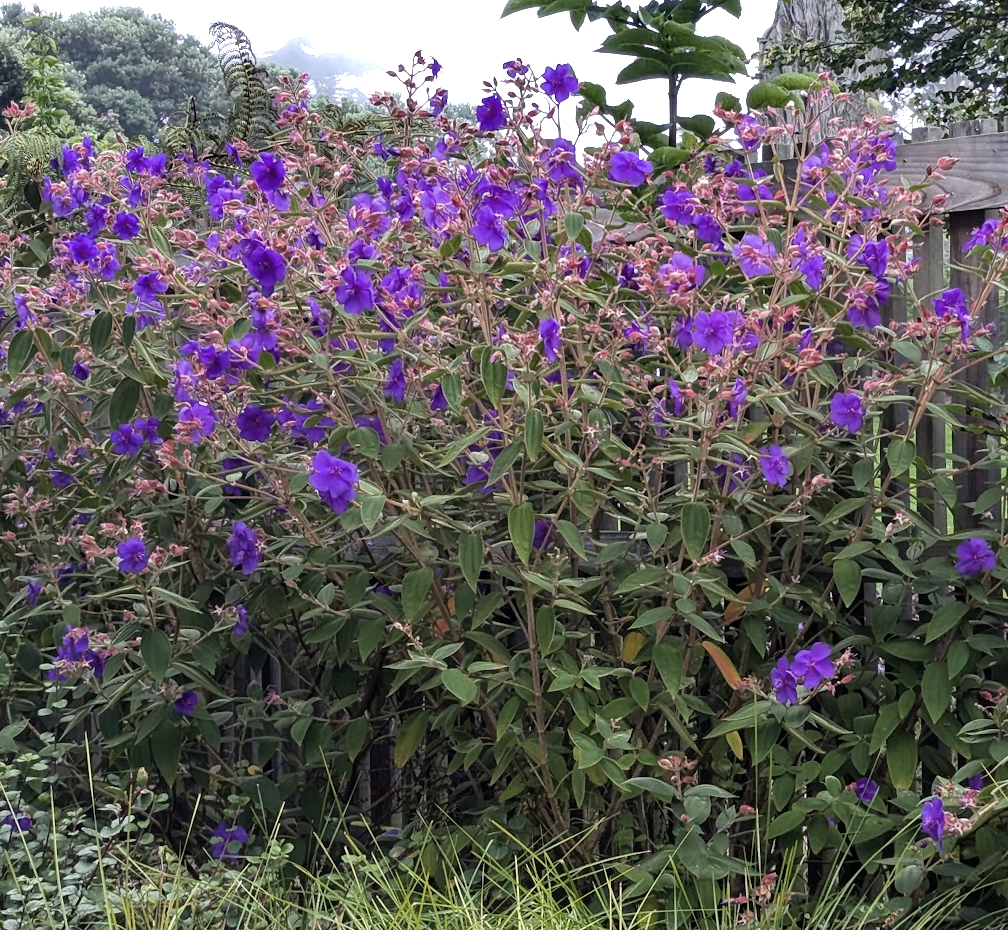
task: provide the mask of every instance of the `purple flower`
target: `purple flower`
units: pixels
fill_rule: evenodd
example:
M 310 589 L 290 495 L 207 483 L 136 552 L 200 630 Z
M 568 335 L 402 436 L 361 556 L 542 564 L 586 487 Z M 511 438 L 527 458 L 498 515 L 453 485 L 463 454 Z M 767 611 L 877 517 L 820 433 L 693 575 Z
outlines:
M 815 255 L 802 259 L 796 259 L 796 267 L 803 276 L 806 284 L 811 291 L 819 290 L 822 284 L 825 267 L 824 259 L 822 255 Z
M 800 650 L 796 655 L 791 667 L 792 673 L 801 680 L 803 685 L 810 690 L 814 689 L 825 679 L 833 678 L 836 671 L 835 664 L 830 658 L 831 649 L 827 644 L 817 643 L 804 650 Z
M 312 459 L 309 482 L 319 494 L 322 501 L 330 506 L 338 515 L 347 510 L 350 504 L 355 498 L 356 490 L 355 486 L 359 479 L 359 474 L 356 466 L 335 456 L 323 449 L 318 451 Z
M 337 286 L 335 293 L 336 298 L 347 313 L 358 314 L 373 309 L 375 305 L 374 293 L 371 278 L 365 270 L 350 266 L 344 269 L 341 275 L 344 283 Z
M 12 830 L 20 833 L 27 832 L 32 827 L 32 820 L 31 816 L 23 813 L 20 808 L 14 807 L 0 822 L 0 826 L 8 827 Z
M 552 520 L 535 519 L 534 525 L 533 548 L 536 552 L 552 542 L 556 534 L 556 527 Z
M 139 220 L 134 214 L 127 212 L 118 212 L 112 226 L 112 231 L 113 235 L 120 239 L 127 240 L 134 238 L 139 232 Z
M 256 246 L 250 249 L 243 250 L 242 261 L 249 274 L 259 285 L 264 296 L 271 296 L 276 286 L 286 278 L 286 263 L 282 255 L 278 252 L 260 245 Z
M 995 569 L 997 561 L 996 555 L 987 540 L 975 537 L 960 543 L 957 547 L 955 553 L 957 560 L 955 566 L 956 570 L 965 577 L 975 577 L 986 571 L 991 571 Z
M 93 240 L 81 233 L 75 233 L 67 242 L 67 246 L 70 257 L 74 262 L 81 263 L 87 263 L 98 256 L 98 250 Z
M 974 791 L 981 791 L 983 788 L 984 776 L 982 772 L 970 776 L 967 780 L 967 789 Z
M 138 277 L 133 286 L 133 291 L 140 303 L 158 303 L 158 297 L 167 291 L 169 285 L 162 278 L 159 271 L 153 271 Z
M 429 67 L 432 77 L 436 79 L 442 69 L 441 65 L 436 59 L 432 59 Z
M 615 152 L 611 157 L 609 168 L 609 178 L 614 182 L 636 186 L 644 183 L 653 170 L 651 162 L 641 158 L 635 153 L 627 151 Z
M 235 607 L 236 613 L 236 620 L 232 628 L 232 633 L 238 638 L 245 636 L 249 631 L 250 626 L 249 613 L 243 605 L 239 604 Z
M 734 328 L 732 316 L 728 313 L 723 311 L 700 311 L 692 322 L 692 344 L 712 355 L 719 353 L 732 342 Z
M 878 790 L 878 784 L 870 778 L 862 777 L 855 781 L 853 790 L 856 797 L 863 803 L 867 805 L 871 803 L 877 794 Z
M 119 567 L 122 572 L 129 573 L 141 573 L 147 568 L 149 555 L 142 539 L 130 537 L 118 544 L 117 553 L 120 561 Z
M 251 176 L 263 193 L 269 193 L 277 191 L 282 187 L 286 177 L 285 167 L 281 158 L 272 152 L 261 152 L 257 161 L 253 162 L 250 167 Z
M 228 542 L 229 551 L 233 566 L 242 570 L 243 574 L 247 576 L 253 574 L 261 561 L 260 545 L 258 536 L 253 529 L 243 522 L 237 521 L 232 524 L 232 532 Z
M 861 264 L 868 268 L 875 277 L 880 278 L 885 275 L 889 258 L 889 245 L 885 239 L 867 241 L 861 236 L 855 233 L 848 244 L 846 252 L 848 258 L 855 259 Z
M 254 404 L 249 404 L 237 415 L 235 422 L 241 438 L 247 441 L 263 442 L 268 440 L 273 426 L 276 421 L 276 415 L 271 411 Z
M 480 207 L 475 214 L 472 229 L 473 236 L 477 243 L 487 246 L 492 252 L 502 248 L 508 239 L 508 229 L 501 217 L 496 214 L 491 206 L 486 205 Z
M 120 455 L 132 455 L 138 453 L 144 445 L 144 436 L 129 423 L 124 423 L 110 432 L 110 439 L 113 451 Z
M 786 657 L 781 657 L 770 673 L 770 682 L 778 702 L 784 704 L 798 704 L 797 686 L 798 681 L 790 666 Z
M 945 822 L 945 813 L 942 799 L 936 796 L 929 799 L 923 803 L 921 813 L 921 829 L 923 833 L 935 841 L 939 850 L 942 850 Z
M 180 423 L 194 423 L 189 432 L 190 437 L 195 441 L 199 441 L 214 432 L 216 423 L 215 417 L 210 407 L 204 404 L 198 403 L 194 404 L 186 404 L 180 409 L 178 418 Z
M 395 358 L 390 366 L 388 375 L 384 387 L 384 394 L 396 403 L 402 403 L 405 398 L 407 386 L 402 360 L 399 358 Z
M 541 321 L 539 325 L 539 331 L 547 361 L 552 363 L 557 361 L 561 348 L 560 334 L 561 330 L 560 324 L 553 316 Z
M 830 409 L 830 418 L 833 424 L 840 428 L 845 429 L 852 434 L 857 432 L 862 427 L 866 410 L 860 396 L 852 391 L 835 394 L 831 400 Z
M 777 255 L 777 250 L 773 243 L 763 238 L 756 233 L 746 233 L 741 242 L 735 245 L 732 252 L 733 257 L 738 260 L 740 268 L 747 279 L 770 274 L 772 270 L 771 262 Z
M 237 851 L 230 849 L 229 846 L 239 846 L 248 842 L 249 837 L 247 831 L 241 826 L 228 827 L 225 823 L 221 821 L 211 834 L 211 853 L 214 859 L 233 859 L 237 857 Z
M 545 67 L 542 82 L 542 91 L 551 97 L 558 103 L 562 103 L 572 95 L 579 92 L 579 83 L 570 64 L 558 64 L 555 68 Z
M 480 130 L 488 132 L 503 129 L 508 123 L 503 101 L 497 93 L 484 97 L 476 109 L 476 115 Z
M 761 448 L 760 465 L 764 479 L 770 484 L 774 484 L 782 488 L 786 486 L 788 480 L 794 468 L 780 445 L 774 444 L 768 447 Z
M 198 695 L 194 690 L 188 689 L 182 692 L 174 701 L 174 708 L 183 716 L 190 716 L 195 710 L 198 705 Z
M 42 590 L 43 585 L 36 579 L 30 578 L 26 580 L 26 601 L 31 606 L 35 606 L 37 602 L 38 597 Z
M 961 334 L 964 341 L 969 338 L 970 309 L 963 291 L 959 288 L 952 288 L 944 291 L 938 298 L 933 299 L 933 309 L 938 316 L 946 320 L 958 322 L 961 328 Z

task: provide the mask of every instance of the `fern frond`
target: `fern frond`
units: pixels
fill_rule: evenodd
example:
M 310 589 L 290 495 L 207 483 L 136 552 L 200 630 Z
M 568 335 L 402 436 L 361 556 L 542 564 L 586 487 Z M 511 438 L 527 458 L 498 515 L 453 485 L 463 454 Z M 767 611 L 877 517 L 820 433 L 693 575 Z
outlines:
M 209 28 L 212 37 L 211 48 L 216 47 L 226 91 L 229 96 L 236 93 L 228 119 L 228 136 L 233 139 L 240 138 L 255 147 L 261 144 L 276 130 L 276 114 L 266 81 L 266 71 L 258 64 L 247 35 L 235 26 L 222 22 L 216 22 Z

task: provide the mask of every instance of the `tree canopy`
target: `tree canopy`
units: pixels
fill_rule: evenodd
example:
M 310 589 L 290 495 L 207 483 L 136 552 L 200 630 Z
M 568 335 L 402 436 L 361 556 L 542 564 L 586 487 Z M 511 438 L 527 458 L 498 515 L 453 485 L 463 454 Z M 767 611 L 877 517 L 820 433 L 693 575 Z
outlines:
M 853 67 L 859 72 L 855 89 L 903 96 L 931 122 L 939 123 L 977 117 L 1002 117 L 1008 114 L 1008 0 L 872 0 L 843 0 L 846 34 L 842 42 L 824 49 L 824 58 L 836 72 Z M 874 49 L 881 54 L 869 56 Z

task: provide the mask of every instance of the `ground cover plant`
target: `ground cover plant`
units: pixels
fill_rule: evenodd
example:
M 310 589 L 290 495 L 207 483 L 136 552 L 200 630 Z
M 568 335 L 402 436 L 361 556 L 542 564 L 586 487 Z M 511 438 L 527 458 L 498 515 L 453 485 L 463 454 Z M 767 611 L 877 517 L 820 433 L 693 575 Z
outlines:
M 897 141 L 884 122 L 831 126 L 829 81 L 792 77 L 762 95 L 787 107 L 770 117 L 721 111 L 725 139 L 689 137 L 652 157 L 633 148 L 631 124 L 597 125 L 583 109 L 573 138 L 563 138 L 553 104 L 576 89 L 569 65 L 538 73 L 516 59 L 479 104 L 476 126 L 440 120 L 439 63 L 419 57 L 402 72 L 405 106 L 387 97 L 383 136 L 364 142 L 327 129 L 299 86 L 280 87 L 278 134 L 263 151 L 235 141 L 207 156 L 67 143 L 40 187 L 48 233 L 1 233 L 0 300 L 6 308 L 0 437 L 4 750 L 16 759 L 4 822 L 9 842 L 77 807 L 89 767 L 102 803 L 122 803 L 151 780 L 166 801 L 149 815 L 158 840 L 198 863 L 255 853 L 273 829 L 296 863 L 340 862 L 340 850 L 371 837 L 396 858 L 413 855 L 431 823 L 464 852 L 511 835 L 530 847 L 545 841 L 571 865 L 620 857 L 626 900 L 686 901 L 691 919 L 717 925 L 728 899 L 760 913 L 770 876 L 790 865 L 811 901 L 836 886 L 838 862 L 854 864 L 858 894 L 893 916 L 957 890 L 959 915 L 997 907 L 1003 891 L 1003 801 L 994 781 L 1007 754 L 1001 484 L 976 501 L 957 501 L 956 476 L 969 467 L 998 471 L 1005 461 L 1004 406 L 960 377 L 968 367 L 1002 364 L 976 313 L 1005 277 L 1008 219 L 985 222 L 968 245 L 977 291 L 913 292 L 911 240 L 928 222 L 917 190 L 886 181 Z M 984 436 L 982 459 L 933 463 L 915 455 L 916 429 L 926 416 Z M 360 804 L 361 761 L 387 750 L 400 796 Z M 802 156 L 794 176 L 757 160 L 785 132 Z M 882 315 L 893 290 L 906 291 L 905 323 Z M 436 885 L 450 880 L 443 862 L 430 854 L 420 864 Z M 28 114 L 8 108 L 11 133 Z

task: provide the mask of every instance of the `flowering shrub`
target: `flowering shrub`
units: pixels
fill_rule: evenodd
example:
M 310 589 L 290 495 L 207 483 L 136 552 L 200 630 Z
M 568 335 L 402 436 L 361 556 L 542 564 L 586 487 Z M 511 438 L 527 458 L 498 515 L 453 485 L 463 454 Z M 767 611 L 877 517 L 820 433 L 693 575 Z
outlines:
M 414 131 L 432 75 L 421 58 L 405 73 L 407 106 L 383 99 L 399 129 L 358 148 L 328 130 L 297 87 L 280 91 L 282 138 L 269 153 L 237 147 L 230 162 L 68 146 L 44 197 L 60 231 L 42 268 L 24 239 L 4 234 L 0 290 L 9 309 L 2 388 L 4 615 L 9 706 L 36 734 L 86 727 L 109 772 L 148 766 L 183 800 L 202 792 L 220 806 L 200 837 L 215 855 L 237 856 L 256 839 L 251 810 L 282 818 L 281 835 L 307 848 L 329 784 L 349 804 L 365 753 L 393 742 L 396 767 L 424 761 L 407 781 L 407 815 L 450 816 L 467 825 L 503 823 L 523 837 L 568 837 L 571 856 L 653 850 L 638 878 L 676 858 L 707 905 L 725 877 L 748 888 L 745 861 L 806 843 L 815 857 L 853 844 L 865 863 L 886 852 L 909 907 L 930 863 L 999 849 L 988 799 L 964 783 L 1007 756 L 1005 697 L 990 698 L 1006 659 L 1001 522 L 986 517 L 954 534 L 922 504 L 953 500 L 958 462 L 939 468 L 915 454 L 915 428 L 928 416 L 963 429 L 964 407 L 989 402 L 984 465 L 1006 460 L 1000 409 L 956 376 L 992 353 L 973 316 L 1004 272 L 1007 220 L 977 233 L 978 296 L 908 294 L 907 323 L 884 323 L 885 302 L 916 270 L 907 243 L 921 229 L 920 192 L 885 183 L 896 142 L 884 123 L 838 128 L 811 151 L 801 140 L 829 112 L 830 90 L 813 83 L 793 126 L 764 127 L 757 115 L 719 113 L 731 130 L 672 171 L 628 149 L 629 124 L 571 141 L 551 138 L 552 101 L 572 91 L 567 65 L 538 77 L 519 61 L 477 110 L 480 127 L 437 121 L 441 140 L 431 146 Z M 792 183 L 755 164 L 755 147 L 785 132 L 795 135 L 803 159 Z M 384 169 L 348 201 L 344 191 L 377 156 Z M 492 157 L 475 164 L 460 156 L 491 131 Z M 1001 491 L 970 504 L 983 516 Z

